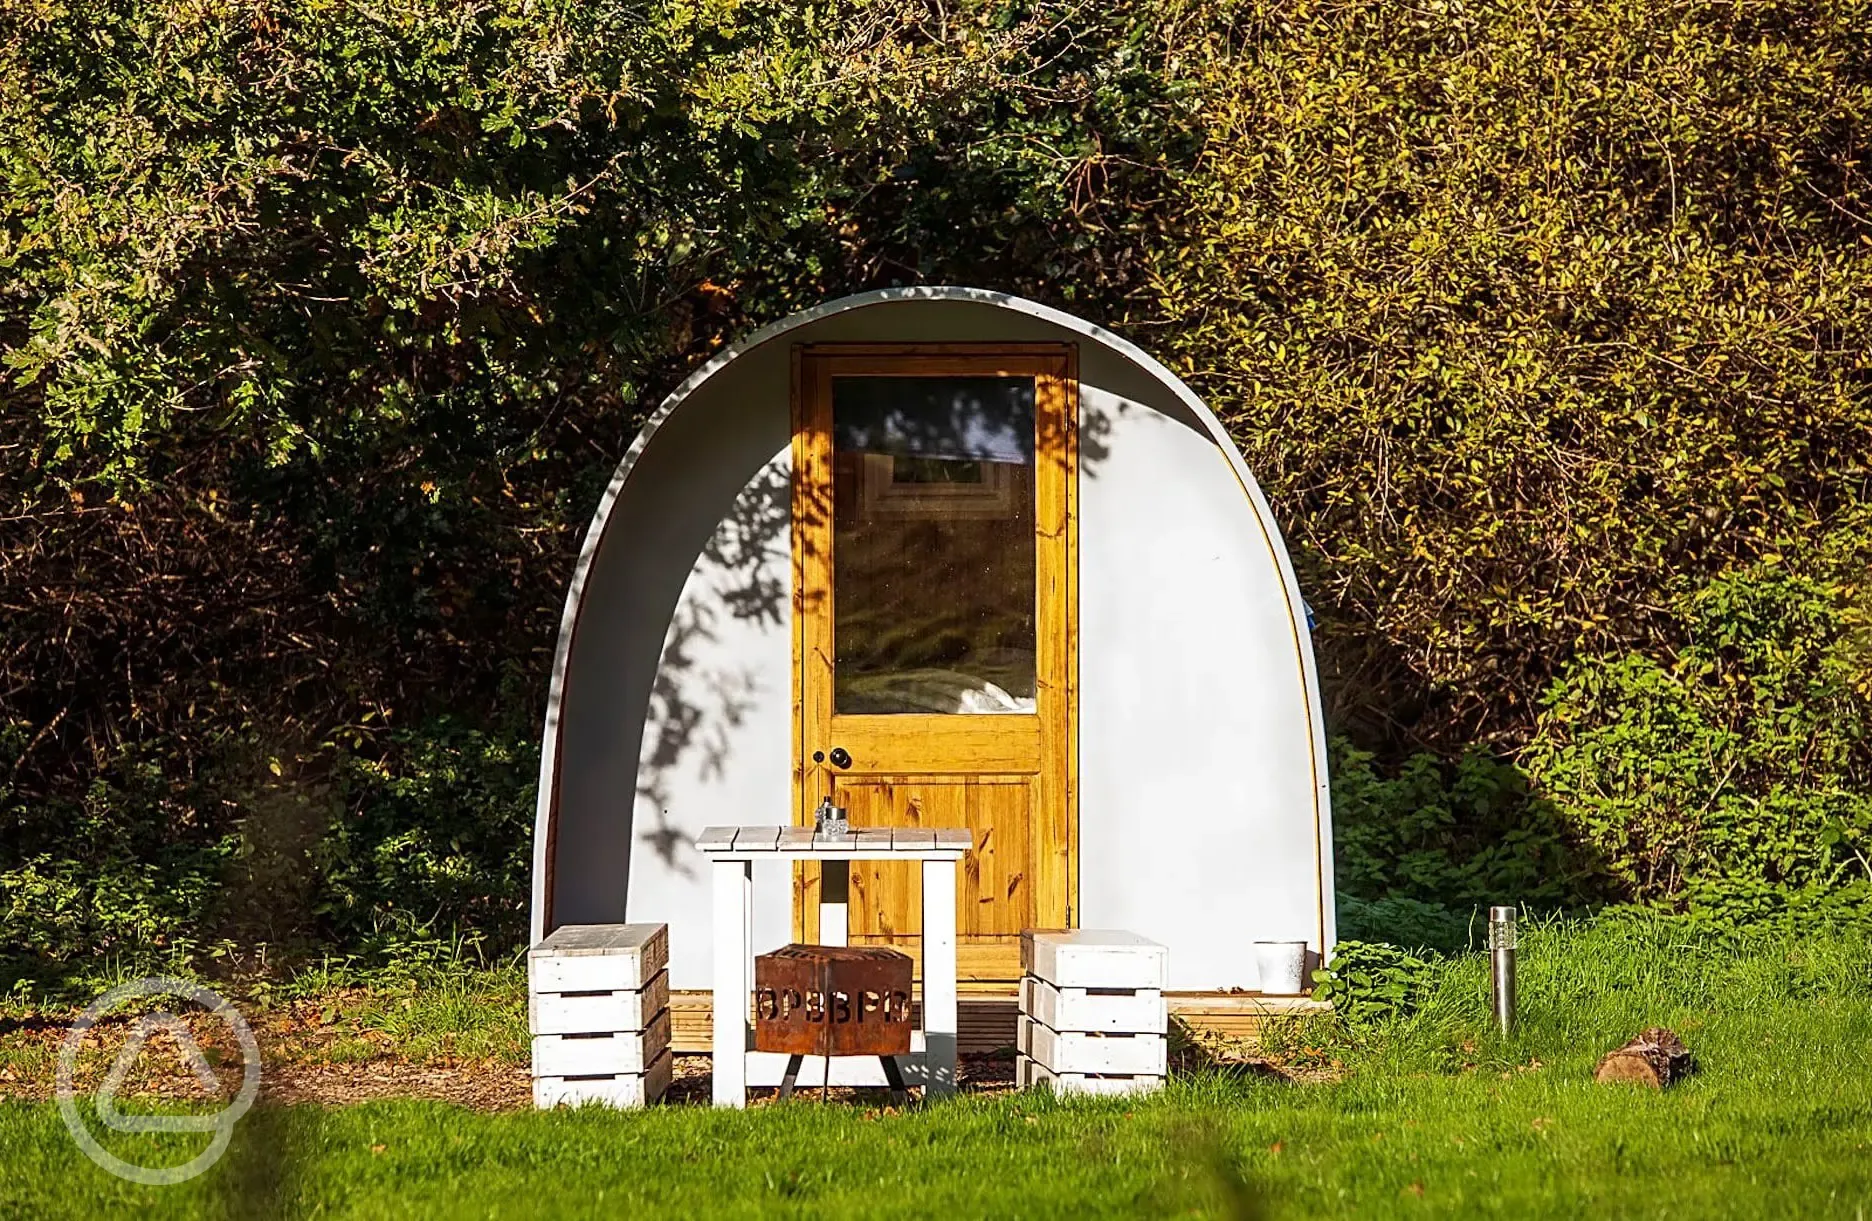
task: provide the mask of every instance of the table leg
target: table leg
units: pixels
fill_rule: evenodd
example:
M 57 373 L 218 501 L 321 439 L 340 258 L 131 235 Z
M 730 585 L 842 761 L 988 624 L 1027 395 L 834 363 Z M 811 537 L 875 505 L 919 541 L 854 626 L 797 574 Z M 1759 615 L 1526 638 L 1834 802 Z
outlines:
M 923 1020 L 926 1050 L 926 1098 L 954 1091 L 956 1084 L 957 1041 L 958 1031 L 956 939 L 956 865 L 954 861 L 928 860 L 922 863 Z
M 841 947 L 849 945 L 849 862 L 842 860 L 823 860 L 820 865 L 820 945 Z
M 751 986 L 751 919 L 752 863 L 743 861 L 719 861 L 713 864 L 714 990 L 713 998 L 712 1101 L 715 1106 L 745 1108 Z

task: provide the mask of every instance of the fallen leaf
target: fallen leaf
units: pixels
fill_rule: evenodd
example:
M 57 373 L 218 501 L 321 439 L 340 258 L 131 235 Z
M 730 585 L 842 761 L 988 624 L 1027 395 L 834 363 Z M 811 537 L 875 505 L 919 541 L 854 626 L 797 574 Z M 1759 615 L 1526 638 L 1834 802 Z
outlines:
M 1416 1196 L 1421 1197 L 1425 1194 L 1425 1189 L 1421 1181 L 1415 1181 L 1403 1189 L 1407 1192 Z
M 386 1149 L 386 1145 L 382 1144 L 373 1144 L 370 1151 L 374 1154 L 380 1154 L 384 1153 Z
M 1278 1156 L 1284 1149 L 1284 1142 L 1276 1141 L 1270 1147 L 1270 1152 Z

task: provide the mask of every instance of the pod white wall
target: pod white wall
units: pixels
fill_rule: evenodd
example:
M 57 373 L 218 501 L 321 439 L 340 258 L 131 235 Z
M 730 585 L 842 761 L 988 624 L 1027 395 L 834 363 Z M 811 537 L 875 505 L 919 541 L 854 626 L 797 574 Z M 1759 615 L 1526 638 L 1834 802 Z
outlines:
M 793 344 L 848 341 L 1066 341 L 1078 344 L 1081 386 L 1080 561 L 1080 925 L 1129 929 L 1167 944 L 1173 989 L 1253 987 L 1252 940 L 1291 939 L 1328 953 L 1334 938 L 1330 810 L 1317 679 L 1298 584 L 1266 500 L 1218 421 L 1180 380 L 1129 342 L 1063 312 L 1002 294 L 962 288 L 917 288 L 848 296 L 764 329 L 699 369 L 655 413 L 612 478 L 585 540 L 562 619 L 545 727 L 535 845 L 533 939 L 562 924 L 646 919 L 670 924 L 672 988 L 710 985 L 709 880 L 691 841 L 706 824 L 788 822 L 791 808 L 790 439 L 789 368 Z M 790 886 L 779 865 L 756 875 L 755 945 L 763 951 L 790 939 Z

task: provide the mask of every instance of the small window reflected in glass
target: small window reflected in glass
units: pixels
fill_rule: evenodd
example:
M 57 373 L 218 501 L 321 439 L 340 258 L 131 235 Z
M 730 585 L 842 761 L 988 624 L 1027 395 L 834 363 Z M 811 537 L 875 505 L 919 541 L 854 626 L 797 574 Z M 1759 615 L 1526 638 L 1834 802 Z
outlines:
M 837 714 L 1030 713 L 1035 710 L 1036 632 L 1034 505 L 1034 381 L 1030 377 L 834 377 L 833 382 L 834 545 L 834 703 Z

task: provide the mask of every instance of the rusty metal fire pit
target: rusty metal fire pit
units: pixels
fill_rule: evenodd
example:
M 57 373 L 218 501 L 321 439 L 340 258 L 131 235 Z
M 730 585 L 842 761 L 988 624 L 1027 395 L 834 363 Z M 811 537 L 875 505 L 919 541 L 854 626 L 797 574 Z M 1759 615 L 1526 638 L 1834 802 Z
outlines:
M 911 1051 L 911 1012 L 912 960 L 906 955 L 889 949 L 792 944 L 755 959 L 755 1050 L 790 1055 L 779 1096 L 790 1097 L 804 1056 L 878 1055 L 894 1096 L 903 1098 L 905 1087 L 894 1057 Z

